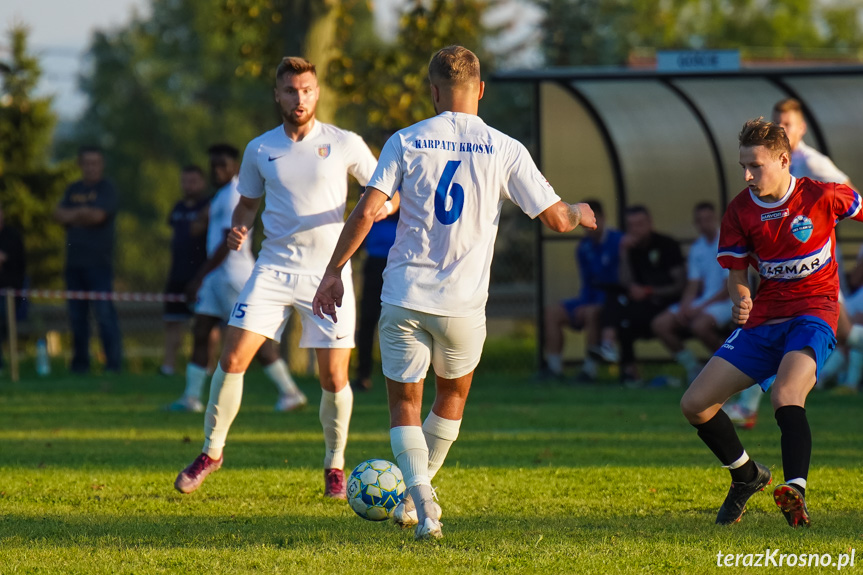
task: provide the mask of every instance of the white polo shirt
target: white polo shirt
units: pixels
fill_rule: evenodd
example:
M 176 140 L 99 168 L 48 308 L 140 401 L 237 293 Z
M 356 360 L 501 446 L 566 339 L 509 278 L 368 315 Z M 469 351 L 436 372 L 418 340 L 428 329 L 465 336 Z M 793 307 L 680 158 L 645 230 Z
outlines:
M 286 134 L 282 125 L 252 140 L 246 148 L 240 171 L 239 193 L 250 198 L 258 198 L 266 194 L 266 204 L 262 216 L 265 238 L 256 265 L 296 274 L 322 275 L 331 257 L 344 223 L 348 187 L 347 174 L 352 174 L 363 186 L 367 183 L 376 165 L 375 158 L 361 137 L 356 134 L 316 120 L 310 132 L 302 141 L 294 142 Z
M 209 259 L 225 241 L 226 233 L 231 229 L 233 212 L 240 200 L 240 195 L 237 190 L 238 180 L 235 176 L 228 184 L 218 190 L 210 203 L 206 246 Z M 254 264 L 254 258 L 251 248 L 251 242 L 245 242 L 243 246 L 239 251 L 229 250 L 226 257 L 217 269 L 228 275 L 234 283 L 242 284 L 249 276 Z
M 701 281 L 702 286 L 701 293 L 693 303 L 697 306 L 707 301 L 720 292 L 727 293 L 727 280 L 729 271 L 721 267 L 717 259 L 719 240 L 718 231 L 713 241 L 709 242 L 705 236 L 699 236 L 691 246 L 688 257 L 688 280 L 692 281 L 697 280 Z
M 526 149 L 517 141 L 487 125 L 477 115 L 445 112 L 398 132 L 390 138 L 383 150 L 376 170 L 368 184 L 391 197 L 401 188 L 400 216 L 395 243 L 389 252 L 381 300 L 386 303 L 432 314 L 454 317 L 469 316 L 484 308 L 487 300 L 491 260 L 503 201 L 511 200 L 533 219 L 560 199 L 537 168 Z
M 836 167 L 830 158 L 811 147 L 801 140 L 796 149 L 792 151 L 790 173 L 797 178 L 807 177 L 813 180 L 829 183 L 844 183 L 849 180 L 848 176 Z

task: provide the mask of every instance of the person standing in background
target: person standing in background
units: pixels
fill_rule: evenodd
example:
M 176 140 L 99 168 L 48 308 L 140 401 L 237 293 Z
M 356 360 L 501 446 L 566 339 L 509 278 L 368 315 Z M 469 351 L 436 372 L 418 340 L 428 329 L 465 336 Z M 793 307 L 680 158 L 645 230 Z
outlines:
M 0 289 L 23 289 L 25 284 L 25 276 L 26 264 L 24 244 L 20 234 L 17 230 L 6 225 L 3 208 L 0 204 Z M 0 343 L 4 342 L 7 332 L 7 309 L 5 302 L 0 304 Z M 15 297 L 16 313 L 20 309 L 23 299 Z M 0 352 L 0 371 L 3 367 L 2 350 Z
M 78 153 L 78 162 L 83 178 L 69 186 L 54 213 L 54 219 L 66 228 L 66 260 L 65 277 L 68 290 L 79 291 L 113 292 L 113 263 L 115 239 L 115 218 L 118 206 L 117 194 L 112 184 L 103 177 L 105 164 L 103 151 L 97 146 L 82 146 Z M 94 301 L 70 299 L 68 303 L 69 316 L 73 339 L 72 372 L 82 374 L 90 372 L 89 342 L 90 331 L 88 314 L 92 304 L 106 358 L 105 370 L 116 373 L 120 371 L 122 360 L 121 332 L 115 307 L 110 300 Z

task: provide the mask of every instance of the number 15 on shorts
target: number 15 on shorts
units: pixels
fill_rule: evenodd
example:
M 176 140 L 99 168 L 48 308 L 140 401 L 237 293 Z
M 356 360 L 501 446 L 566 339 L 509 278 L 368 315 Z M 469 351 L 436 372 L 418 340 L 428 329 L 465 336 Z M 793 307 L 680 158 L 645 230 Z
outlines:
M 231 317 L 239 319 L 245 317 L 248 304 L 236 302 L 231 314 Z

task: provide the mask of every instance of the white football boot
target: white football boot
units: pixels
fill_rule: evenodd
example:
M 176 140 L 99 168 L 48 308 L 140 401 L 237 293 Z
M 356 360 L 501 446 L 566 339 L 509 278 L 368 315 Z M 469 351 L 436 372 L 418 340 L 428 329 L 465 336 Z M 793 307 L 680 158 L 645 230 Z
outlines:
M 301 409 L 306 406 L 308 402 L 306 397 L 302 392 L 298 392 L 295 394 L 291 394 L 281 395 L 275 405 L 274 410 L 277 412 L 289 412 Z
M 419 504 L 423 505 L 427 513 L 422 523 L 417 522 L 417 526 L 415 532 L 415 540 L 420 540 L 439 539 L 443 537 L 440 518 L 442 514 L 441 507 L 433 500 L 424 500 Z M 432 495 L 434 499 L 438 498 L 432 489 Z M 413 511 L 416 515 L 416 510 Z
M 409 494 L 405 494 L 404 498 L 400 501 L 393 511 L 392 518 L 394 523 L 403 529 L 414 526 L 418 524 L 418 518 L 416 508 L 412 498 Z

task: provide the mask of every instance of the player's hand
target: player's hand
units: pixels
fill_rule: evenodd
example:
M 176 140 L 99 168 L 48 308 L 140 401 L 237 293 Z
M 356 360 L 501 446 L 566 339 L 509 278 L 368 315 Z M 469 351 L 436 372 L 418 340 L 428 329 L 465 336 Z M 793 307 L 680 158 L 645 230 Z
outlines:
M 591 230 L 596 230 L 596 214 L 593 213 L 593 209 L 587 204 L 582 203 L 580 204 L 575 204 L 581 212 L 581 220 L 577 223 L 582 227 Z
M 249 229 L 245 226 L 241 226 L 239 227 L 233 227 L 227 235 L 226 238 L 227 247 L 231 250 L 237 251 L 241 248 L 248 234 Z
M 325 315 L 329 315 L 336 324 L 337 320 L 336 308 L 341 306 L 344 293 L 344 286 L 340 276 L 325 274 L 319 287 L 312 301 L 313 313 L 322 319 L 325 319 Z
M 753 304 L 751 299 L 747 296 L 742 296 L 739 303 L 733 304 L 732 309 L 732 318 L 733 322 L 742 325 L 748 321 Z

